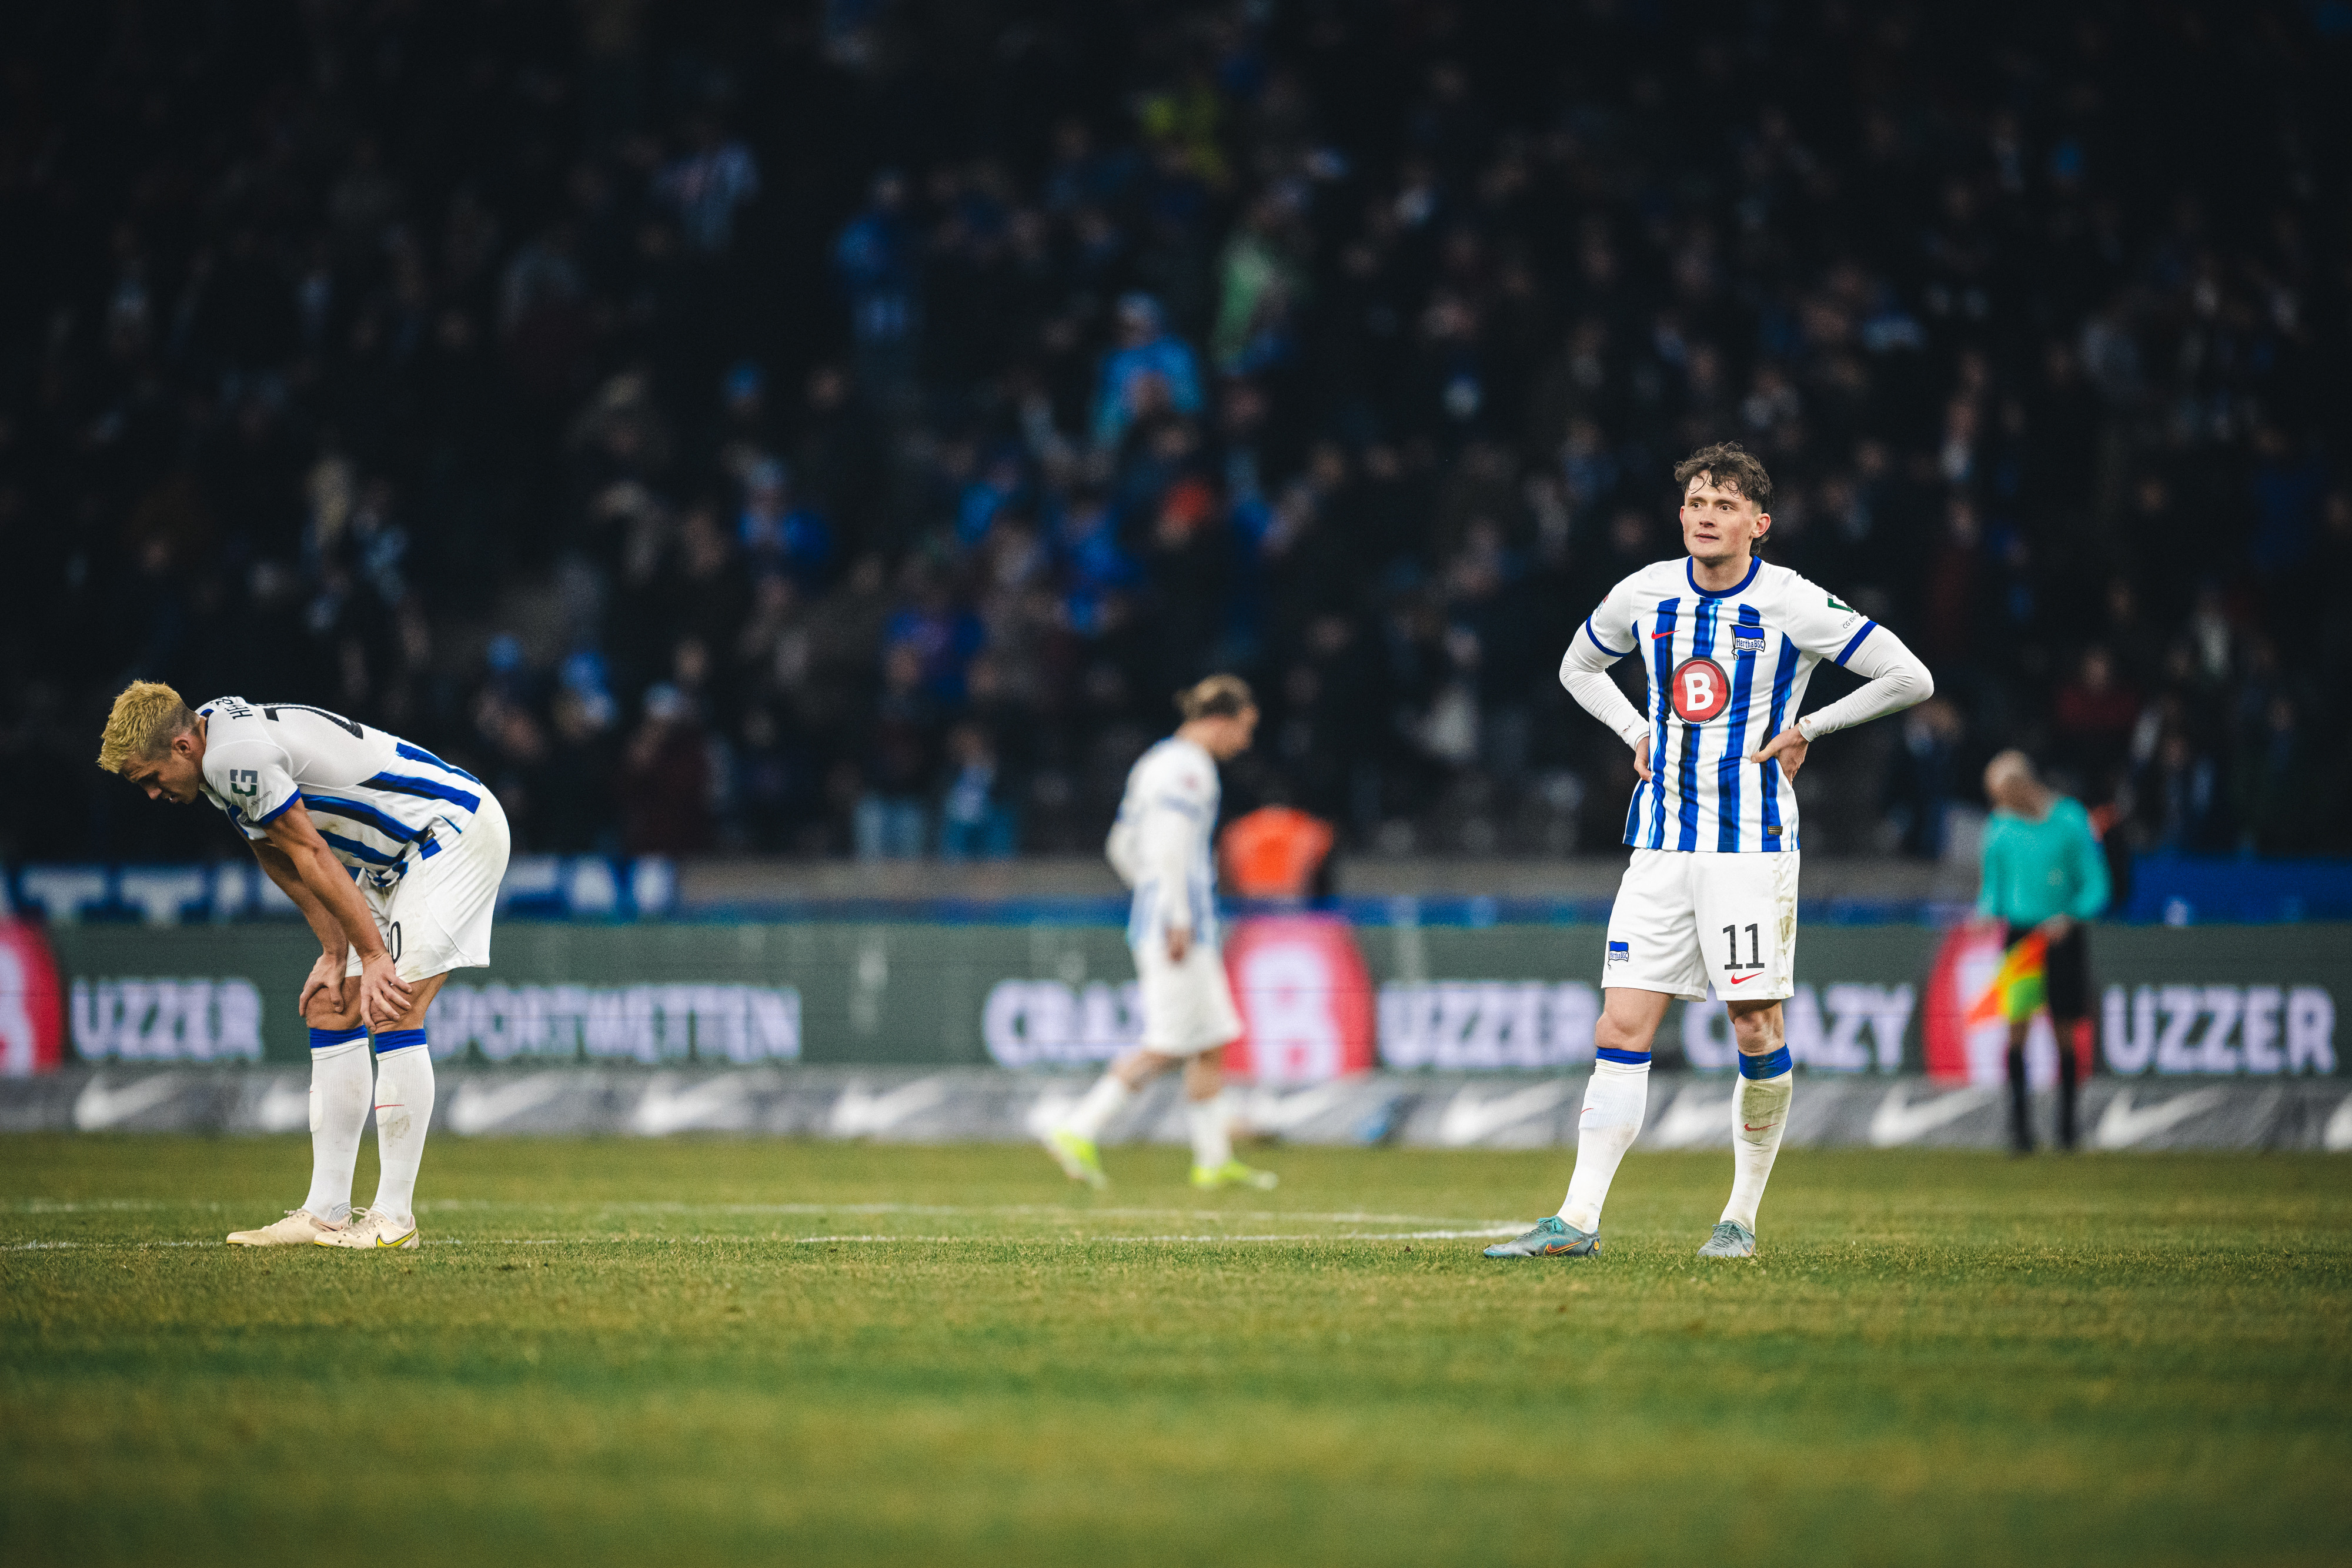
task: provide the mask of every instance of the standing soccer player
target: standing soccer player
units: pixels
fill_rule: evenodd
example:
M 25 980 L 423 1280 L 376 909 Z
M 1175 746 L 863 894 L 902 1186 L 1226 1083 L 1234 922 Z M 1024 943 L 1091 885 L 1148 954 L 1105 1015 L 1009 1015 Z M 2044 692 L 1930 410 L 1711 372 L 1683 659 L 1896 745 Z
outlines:
M 1769 533 L 1771 483 L 1760 461 L 1732 442 L 1697 450 L 1675 469 L 1686 558 L 1651 565 L 1617 584 L 1580 630 L 1561 665 L 1560 681 L 1577 701 L 1633 748 L 1638 778 L 1623 835 L 1633 852 L 1608 923 L 1595 1067 L 1582 1107 L 1574 1170 L 1560 1210 L 1516 1240 L 1486 1249 L 1486 1257 L 1597 1257 L 1601 1208 L 1611 1180 L 1643 1124 L 1652 1040 L 1673 998 L 1703 1003 L 1710 984 L 1727 1005 L 1738 1052 L 1739 1083 L 1732 1103 L 1735 1174 L 1731 1197 L 1700 1257 L 1752 1257 L 1758 1210 L 1792 1100 L 1781 1000 L 1791 995 L 1799 888 L 1798 804 L 1791 785 L 1815 739 L 1923 701 L 1934 689 L 1927 669 L 1892 634 L 1795 572 L 1762 562 L 1753 552 Z M 1826 658 L 1867 678 L 1860 690 L 1793 723 L 1813 667 Z M 1605 674 L 1619 658 L 1643 657 L 1651 711 L 1637 713 Z
M 424 1019 L 448 970 L 488 964 L 493 909 L 509 856 L 509 833 L 501 808 L 478 779 L 396 737 L 319 708 L 220 697 L 192 711 L 173 689 L 159 683 L 134 682 L 116 698 L 102 739 L 98 765 L 139 785 L 152 800 L 211 800 L 240 830 L 268 876 L 298 906 L 323 948 L 300 990 L 297 1007 L 310 1027 L 313 1173 L 304 1203 L 276 1223 L 227 1236 L 235 1246 L 320 1245 L 362 1249 L 415 1248 L 413 1195 L 436 1095 Z M 358 1147 L 371 1105 L 376 1113 L 381 1172 L 375 1203 L 355 1214 L 350 1201 Z
M 1223 1049 L 1244 1032 L 1219 951 L 1213 841 L 1221 795 L 1217 767 L 1249 748 L 1259 716 L 1249 686 L 1237 677 L 1220 674 L 1202 680 L 1176 697 L 1183 721 L 1172 736 L 1151 747 L 1133 767 L 1105 852 L 1133 894 L 1128 936 L 1138 970 L 1144 1023 L 1141 1045 L 1119 1058 L 1045 1142 L 1069 1176 L 1099 1188 L 1108 1185 L 1096 1144 L 1102 1130 L 1150 1079 L 1181 1062 L 1193 1155 L 1191 1179 L 1195 1187 L 1274 1186 L 1275 1174 L 1251 1168 L 1234 1157 L 1223 1094 Z

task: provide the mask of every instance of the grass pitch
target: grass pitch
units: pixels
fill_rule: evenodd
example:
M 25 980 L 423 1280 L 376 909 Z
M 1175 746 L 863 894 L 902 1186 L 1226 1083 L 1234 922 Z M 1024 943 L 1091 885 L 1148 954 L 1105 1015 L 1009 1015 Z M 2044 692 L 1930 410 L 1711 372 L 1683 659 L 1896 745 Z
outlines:
M 1727 1155 L 1632 1155 L 1616 1183 L 1599 1263 L 1484 1261 L 1478 1232 L 1516 1228 L 1558 1199 L 1566 1154 L 1279 1150 L 1280 1190 L 1203 1197 L 1181 1184 L 1181 1150 L 1114 1149 L 1111 1194 L 1076 1193 L 1033 1150 L 697 1141 L 436 1141 L 427 1155 L 420 1252 L 230 1251 L 218 1238 L 299 1201 L 308 1160 L 302 1142 L 13 1137 L 0 1146 L 0 1552 L 24 1563 L 349 1562 L 1178 1563 L 2342 1563 L 2352 1551 L 2352 1166 L 2336 1157 L 2146 1156 L 2013 1163 L 1977 1155 L 1790 1151 L 1774 1179 L 1756 1263 L 1696 1262 L 1730 1175 Z

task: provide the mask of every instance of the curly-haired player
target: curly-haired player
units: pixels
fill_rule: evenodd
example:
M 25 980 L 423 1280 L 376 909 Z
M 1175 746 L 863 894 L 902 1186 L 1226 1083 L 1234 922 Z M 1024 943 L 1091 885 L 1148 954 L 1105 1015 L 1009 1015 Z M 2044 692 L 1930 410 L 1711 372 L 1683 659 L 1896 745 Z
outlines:
M 1576 633 L 1559 678 L 1577 702 L 1632 747 L 1640 780 L 1628 809 L 1623 841 L 1633 852 L 1608 923 L 1595 1067 L 1581 1110 L 1575 1168 L 1560 1211 L 1515 1240 L 1486 1249 L 1487 1257 L 1597 1256 L 1601 1208 L 1615 1170 L 1643 1123 L 1652 1040 L 1674 998 L 1700 1003 L 1712 990 L 1728 1005 L 1740 1072 L 1732 1109 L 1735 1176 L 1731 1197 L 1700 1257 L 1752 1256 L 1758 1207 L 1785 1127 L 1793 1089 L 1780 1001 L 1791 994 L 1798 912 L 1798 802 L 1791 784 L 1816 738 L 1923 701 L 1934 689 L 1927 669 L 1892 634 L 1801 575 L 1756 558 L 1770 527 L 1771 480 L 1756 457 L 1729 443 L 1700 449 L 1675 468 L 1686 557 L 1645 567 L 1615 586 Z M 1798 720 L 1808 678 L 1824 658 L 1867 678 L 1861 690 Z M 1649 714 L 1635 711 L 1605 672 L 1627 656 L 1642 658 L 1649 685 Z

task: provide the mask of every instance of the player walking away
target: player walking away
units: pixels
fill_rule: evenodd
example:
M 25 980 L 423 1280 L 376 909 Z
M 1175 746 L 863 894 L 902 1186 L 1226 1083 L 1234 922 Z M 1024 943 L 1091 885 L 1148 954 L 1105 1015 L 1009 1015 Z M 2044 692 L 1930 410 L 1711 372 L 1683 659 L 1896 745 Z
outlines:
M 1229 1113 L 1222 1099 L 1223 1049 L 1244 1032 L 1219 949 L 1213 841 L 1221 793 L 1216 767 L 1249 748 L 1259 715 L 1249 686 L 1236 676 L 1219 674 L 1202 680 L 1175 698 L 1183 721 L 1173 736 L 1151 747 L 1133 767 L 1105 852 L 1133 894 L 1128 936 L 1138 969 L 1144 1022 L 1141 1045 L 1118 1059 L 1045 1142 L 1069 1176 L 1099 1188 L 1108 1184 L 1096 1145 L 1102 1130 L 1150 1079 L 1182 1062 L 1195 1187 L 1274 1186 L 1277 1177 L 1237 1161 L 1231 1151 Z
M 1486 1249 L 1487 1257 L 1598 1256 L 1601 1207 L 1615 1170 L 1643 1124 L 1652 1040 L 1673 998 L 1703 1003 L 1710 986 L 1727 1003 L 1738 1051 L 1739 1082 L 1732 1103 L 1735 1175 L 1730 1199 L 1700 1257 L 1751 1257 L 1758 1207 L 1790 1113 L 1791 1076 L 1780 1002 L 1792 993 L 1800 847 L 1793 779 L 1819 737 L 1915 705 L 1933 691 L 1927 669 L 1890 633 L 1801 576 L 1754 557 L 1770 528 L 1771 481 L 1758 459 L 1729 442 L 1698 450 L 1675 468 L 1686 558 L 1649 566 L 1617 584 L 1580 630 L 1561 665 L 1560 680 L 1576 700 L 1633 748 L 1637 783 L 1623 837 L 1633 852 L 1608 923 L 1594 1071 L 1583 1103 L 1572 1178 L 1559 1212 L 1514 1241 Z M 1795 722 L 1812 668 L 1825 657 L 1868 678 L 1862 689 Z M 1648 717 L 1634 709 L 1604 673 L 1626 656 L 1642 657 L 1650 685 Z
M 135 681 L 117 697 L 103 735 L 98 765 L 141 786 L 151 799 L 215 803 L 245 836 L 268 875 L 299 907 L 323 948 L 299 994 L 298 1009 L 310 1027 L 313 1173 L 304 1203 L 277 1223 L 227 1236 L 233 1245 L 319 1244 L 367 1249 L 417 1246 L 413 1196 L 436 1095 L 424 1019 L 448 970 L 488 964 L 493 909 L 509 855 L 509 831 L 501 808 L 478 779 L 400 738 L 319 708 L 220 697 L 192 711 L 168 685 Z M 359 1145 L 371 1104 L 375 1112 L 382 1176 L 373 1205 L 355 1214 L 349 1202 Z
M 1993 808 L 1983 844 L 1978 916 L 2002 923 L 2003 947 L 2011 950 L 2037 932 L 2046 943 L 2041 979 L 2011 987 L 2005 998 L 2009 1035 L 2007 1061 L 2012 1144 L 2020 1154 L 2033 1150 L 2023 1050 L 2034 1011 L 2046 1004 L 2056 1034 L 2060 1088 L 2056 1139 L 2063 1149 L 2074 1147 L 2079 1032 L 2088 1015 L 2089 993 L 2086 924 L 2105 911 L 2111 891 L 2104 852 L 2083 805 L 2042 783 L 2026 754 L 2012 748 L 1991 758 L 1984 776 L 1985 792 Z

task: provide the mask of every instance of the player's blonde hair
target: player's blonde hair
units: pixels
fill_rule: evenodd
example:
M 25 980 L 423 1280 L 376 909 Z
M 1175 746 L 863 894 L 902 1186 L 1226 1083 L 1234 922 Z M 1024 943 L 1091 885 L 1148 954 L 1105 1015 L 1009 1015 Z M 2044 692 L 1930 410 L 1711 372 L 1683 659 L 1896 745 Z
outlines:
M 116 697 L 103 732 L 97 764 L 103 770 L 119 774 L 131 762 L 151 760 L 163 755 L 175 737 L 194 727 L 194 717 L 187 705 L 174 688 L 158 682 L 134 681 Z
M 1213 674 L 1175 694 L 1174 702 L 1181 715 L 1187 721 L 1205 717 L 1235 716 L 1256 706 L 1253 692 L 1244 680 L 1229 674 Z

